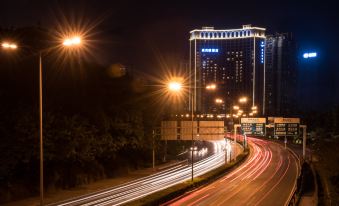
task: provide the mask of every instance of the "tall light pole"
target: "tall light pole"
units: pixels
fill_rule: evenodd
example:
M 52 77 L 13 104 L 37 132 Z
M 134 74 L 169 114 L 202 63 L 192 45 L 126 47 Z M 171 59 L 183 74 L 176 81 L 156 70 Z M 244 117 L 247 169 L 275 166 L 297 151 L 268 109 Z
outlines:
M 42 81 L 43 75 L 42 55 L 42 51 L 39 51 L 39 126 L 40 152 L 40 183 L 40 205 L 43 206 L 44 204 L 44 186 L 43 188 L 44 182 L 44 166 L 43 162 L 44 158 L 43 151 L 43 94 L 42 89 L 43 91 L 43 85 Z M 81 43 L 81 38 L 78 36 L 73 36 L 75 37 L 68 38 L 64 40 L 62 44 L 66 47 L 70 47 L 79 46 Z M 14 50 L 18 48 L 17 44 L 14 43 L 4 42 L 1 45 L 2 48 L 6 50 Z
M 192 95 L 191 107 L 192 105 L 191 116 L 191 135 L 192 133 L 191 142 L 191 163 L 192 161 L 191 168 L 191 180 L 193 183 L 194 175 L 194 149 L 195 151 L 194 144 L 194 98 Z M 169 90 L 178 94 L 182 89 L 182 83 L 177 81 L 172 81 L 168 83 L 168 88 Z

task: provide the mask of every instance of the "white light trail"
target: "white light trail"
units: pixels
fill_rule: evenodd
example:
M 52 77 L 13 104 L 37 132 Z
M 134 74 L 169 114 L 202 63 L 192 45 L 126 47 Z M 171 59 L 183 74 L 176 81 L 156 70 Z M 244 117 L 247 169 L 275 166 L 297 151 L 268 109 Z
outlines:
M 141 198 L 150 194 L 167 188 L 179 183 L 189 180 L 191 177 L 191 165 L 184 164 L 186 165 L 180 165 L 137 180 L 126 183 L 98 193 L 84 196 L 53 205 L 65 206 L 76 205 L 88 206 L 95 205 L 99 206 L 110 205 L 119 205 Z M 194 176 L 197 177 L 222 165 L 225 164 L 225 141 L 214 141 L 214 154 L 200 161 L 194 163 Z M 196 151 L 196 155 L 202 155 L 207 153 L 207 148 L 204 148 L 199 151 Z

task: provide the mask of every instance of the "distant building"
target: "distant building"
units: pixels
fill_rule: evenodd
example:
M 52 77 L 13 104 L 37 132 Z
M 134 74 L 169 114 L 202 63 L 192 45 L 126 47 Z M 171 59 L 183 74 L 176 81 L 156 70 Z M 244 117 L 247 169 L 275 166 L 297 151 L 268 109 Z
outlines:
M 190 52 L 191 84 L 192 88 L 196 88 L 196 90 L 192 89 L 190 94 L 191 98 L 195 97 L 194 111 L 202 113 L 229 113 L 233 105 L 238 103 L 239 98 L 245 96 L 248 98 L 247 107 L 257 106 L 259 113 L 263 113 L 265 104 L 265 86 L 264 88 L 265 80 L 265 28 L 253 27 L 250 25 L 243 25 L 241 29 L 220 30 L 216 30 L 212 27 L 204 27 L 201 29 L 197 29 L 190 32 Z
M 296 44 L 291 33 L 287 33 L 280 34 L 270 35 L 266 37 L 266 79 L 265 114 L 270 116 L 289 115 L 294 115 L 296 108 L 296 103 L 297 99 L 296 95 L 297 81 L 297 63 Z

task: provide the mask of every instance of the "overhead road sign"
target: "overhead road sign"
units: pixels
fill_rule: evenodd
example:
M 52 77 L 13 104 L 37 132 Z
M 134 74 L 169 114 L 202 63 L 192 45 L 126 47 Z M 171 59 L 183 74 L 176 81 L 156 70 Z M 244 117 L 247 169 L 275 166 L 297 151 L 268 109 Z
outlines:
M 266 118 L 241 118 L 241 129 L 243 132 L 243 134 L 257 135 L 261 135 L 264 136 L 265 134 L 265 130 Z
M 274 121 L 274 134 L 278 136 L 294 136 L 299 135 L 300 118 L 275 118 Z

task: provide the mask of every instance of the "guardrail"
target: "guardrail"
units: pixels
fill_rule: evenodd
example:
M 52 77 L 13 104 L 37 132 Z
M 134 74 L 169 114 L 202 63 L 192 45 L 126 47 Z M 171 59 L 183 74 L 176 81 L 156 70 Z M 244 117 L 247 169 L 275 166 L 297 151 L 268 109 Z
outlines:
M 293 190 L 293 192 L 290 198 L 289 204 L 287 205 L 292 206 L 299 205 L 300 202 L 302 198 L 303 191 L 305 190 L 303 182 L 306 181 L 303 179 L 307 178 L 305 175 L 305 168 L 307 168 L 307 165 L 305 164 L 308 164 L 309 170 L 310 168 L 313 176 L 314 189 L 313 194 L 314 198 L 313 201 L 314 205 L 318 205 L 318 187 L 316 178 L 316 174 L 314 168 L 312 164 L 307 162 L 303 160 L 301 166 L 302 164 L 302 169 L 297 179 L 297 182 Z
M 288 206 L 293 206 L 298 205 L 298 204 L 300 197 L 301 188 L 302 174 L 302 166 L 304 162 L 304 160 L 297 155 L 294 151 L 289 148 L 287 148 L 292 154 L 292 155 L 296 157 L 296 158 L 299 162 L 299 164 L 298 175 L 297 180 L 292 190 L 293 191 L 289 197 Z

